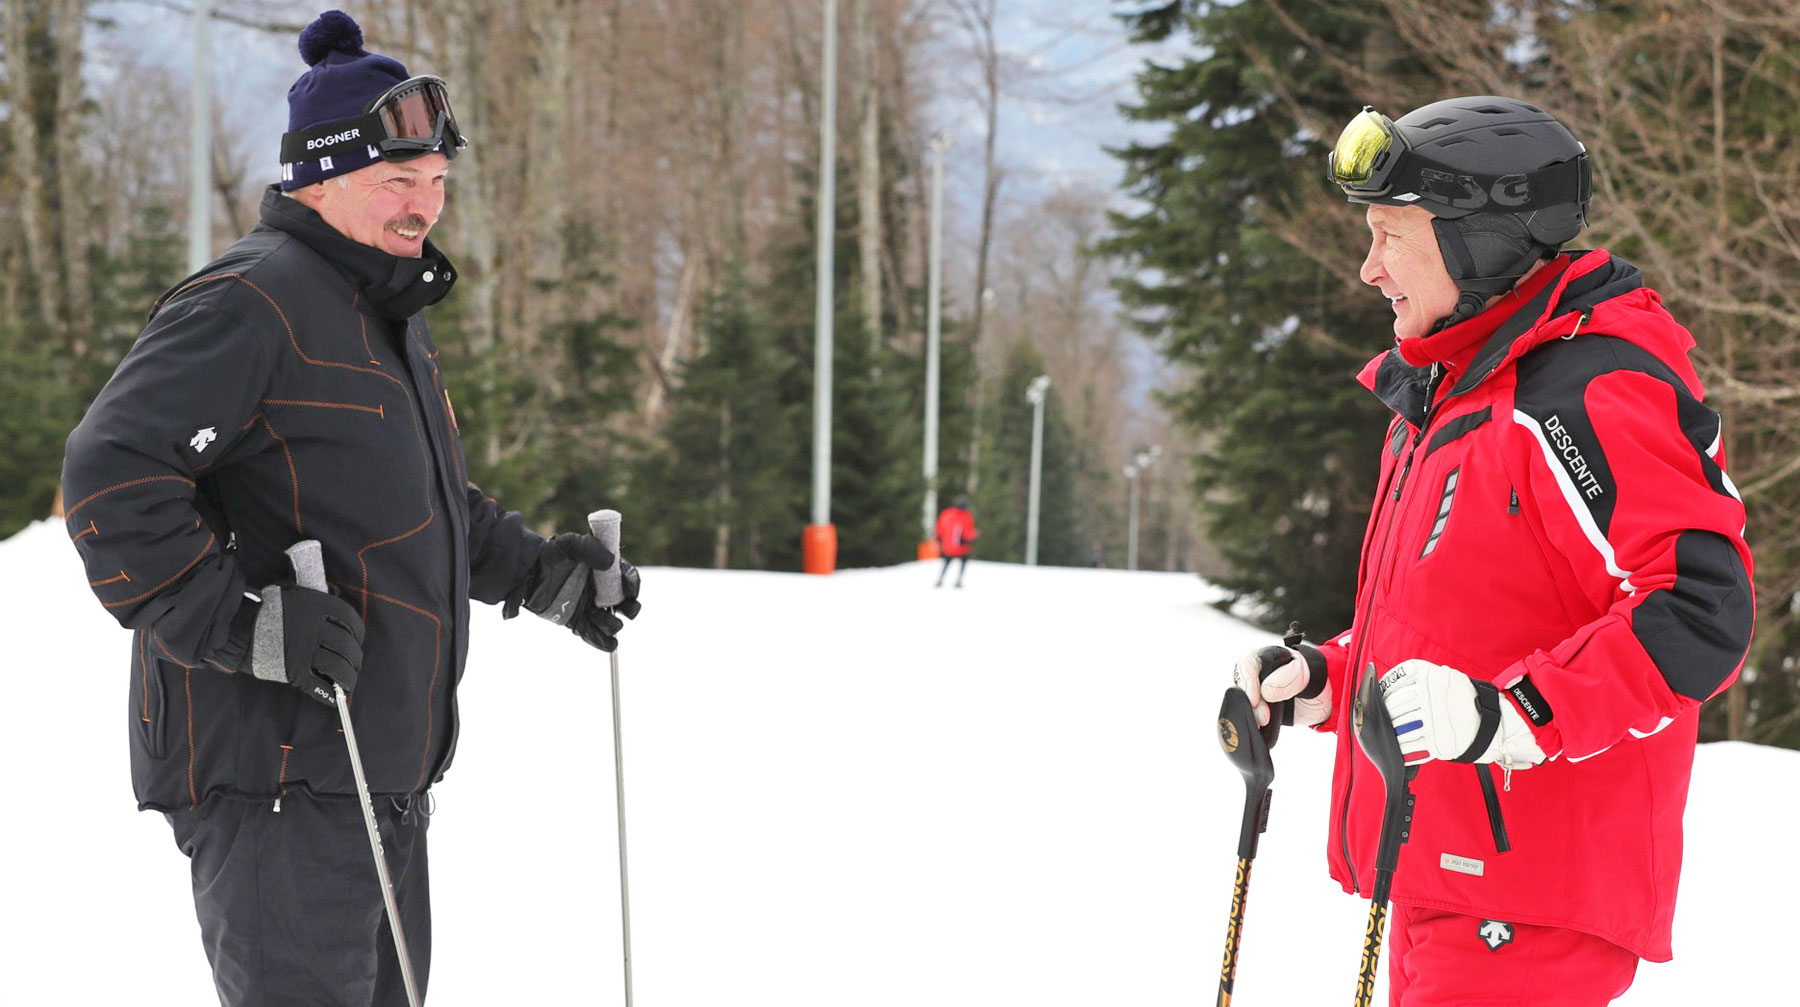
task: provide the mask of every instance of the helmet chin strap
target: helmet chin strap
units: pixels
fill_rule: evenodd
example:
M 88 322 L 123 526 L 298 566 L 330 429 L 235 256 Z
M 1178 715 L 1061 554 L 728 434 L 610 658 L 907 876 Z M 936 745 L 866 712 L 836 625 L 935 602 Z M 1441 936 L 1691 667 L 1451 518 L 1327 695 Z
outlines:
M 1432 223 L 1448 273 L 1461 292 L 1453 312 L 1437 321 L 1429 332 L 1433 334 L 1473 317 L 1484 309 L 1489 299 L 1507 292 L 1540 260 L 1554 253 L 1557 248 L 1534 241 L 1514 217 L 1494 214 L 1452 219 L 1434 217 Z M 1472 250 L 1468 237 L 1478 238 Z

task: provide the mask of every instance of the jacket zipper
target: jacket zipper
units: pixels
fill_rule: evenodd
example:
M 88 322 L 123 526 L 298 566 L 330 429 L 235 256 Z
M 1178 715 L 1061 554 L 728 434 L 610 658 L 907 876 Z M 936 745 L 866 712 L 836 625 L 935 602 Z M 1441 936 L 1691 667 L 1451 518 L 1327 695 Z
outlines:
M 1482 763 L 1475 766 L 1482 790 L 1497 853 L 1504 853 L 1510 851 L 1510 843 L 1506 832 L 1495 785 L 1493 780 L 1491 764 Z
M 1427 383 L 1427 405 L 1418 430 L 1411 440 L 1394 481 L 1388 522 L 1383 531 L 1381 544 L 1365 572 L 1368 588 L 1362 611 L 1353 625 L 1358 627 L 1349 665 L 1352 681 L 1346 699 L 1359 693 L 1365 672 L 1360 668 L 1361 652 L 1369 631 L 1367 620 L 1372 612 L 1373 601 L 1400 510 L 1400 501 L 1417 447 L 1422 441 L 1436 411 L 1436 396 L 1442 377 L 1441 365 L 1433 363 Z M 1348 822 L 1356 762 L 1354 752 L 1351 758 L 1343 792 L 1344 796 L 1339 822 L 1340 849 L 1351 877 L 1353 890 L 1360 896 L 1360 882 L 1348 841 Z

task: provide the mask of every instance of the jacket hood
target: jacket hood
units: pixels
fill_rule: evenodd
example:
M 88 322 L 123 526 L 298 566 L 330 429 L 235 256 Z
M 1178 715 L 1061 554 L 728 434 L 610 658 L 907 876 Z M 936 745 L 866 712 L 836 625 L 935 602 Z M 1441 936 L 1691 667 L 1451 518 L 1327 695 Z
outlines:
M 1697 398 L 1703 391 L 1687 355 L 1695 344 L 1691 334 L 1663 308 L 1659 294 L 1643 285 L 1642 274 L 1635 266 L 1603 249 L 1569 253 L 1573 260 L 1558 280 L 1516 309 L 1483 344 L 1446 397 L 1463 395 L 1521 357 L 1552 340 L 1589 332 L 1625 339 L 1653 354 L 1672 369 Z M 1416 426 L 1421 424 L 1429 401 L 1432 366 L 1414 367 L 1394 348 L 1368 362 L 1358 379 L 1394 410 Z
M 304 203 L 283 194 L 277 185 L 265 189 L 260 211 L 262 225 L 293 236 L 327 259 L 359 287 L 375 311 L 391 320 L 404 320 L 444 298 L 455 282 L 455 269 L 449 260 L 427 237 L 420 258 L 398 257 L 344 236 Z

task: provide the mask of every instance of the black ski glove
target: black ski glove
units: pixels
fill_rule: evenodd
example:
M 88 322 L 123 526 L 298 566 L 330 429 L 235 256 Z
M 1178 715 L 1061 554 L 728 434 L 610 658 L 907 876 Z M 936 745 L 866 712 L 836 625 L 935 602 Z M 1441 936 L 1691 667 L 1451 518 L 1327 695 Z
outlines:
M 263 589 L 261 606 L 255 618 L 251 646 L 251 669 L 256 678 L 291 685 L 326 705 L 336 706 L 332 683 L 342 686 L 347 693 L 354 691 L 363 656 L 364 624 L 353 605 L 330 594 L 290 585 L 273 585 Z
M 634 566 L 619 558 L 623 599 L 611 609 L 595 606 L 593 572 L 611 568 L 615 560 L 613 553 L 592 534 L 562 533 L 549 540 L 515 593 L 507 599 L 502 616 L 509 619 L 516 615 L 520 606 L 558 625 L 565 625 L 588 644 L 610 653 L 617 645 L 616 636 L 624 624 L 619 617 L 634 618 L 642 608 L 637 599 L 641 579 Z

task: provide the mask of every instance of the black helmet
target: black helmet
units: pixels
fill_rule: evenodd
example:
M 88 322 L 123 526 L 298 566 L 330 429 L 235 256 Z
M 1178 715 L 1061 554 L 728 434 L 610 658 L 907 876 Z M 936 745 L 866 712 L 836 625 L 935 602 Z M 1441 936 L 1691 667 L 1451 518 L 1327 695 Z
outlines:
M 1538 260 L 1552 256 L 1584 227 L 1591 191 L 1591 168 L 1585 148 L 1557 119 L 1530 103 L 1506 97 L 1474 96 L 1435 101 L 1392 122 L 1368 106 L 1346 126 L 1329 157 L 1329 176 L 1354 203 L 1422 207 L 1430 211 L 1447 269 L 1463 293 L 1454 314 L 1439 322 L 1440 328 L 1476 314 L 1489 297 L 1505 292 Z

